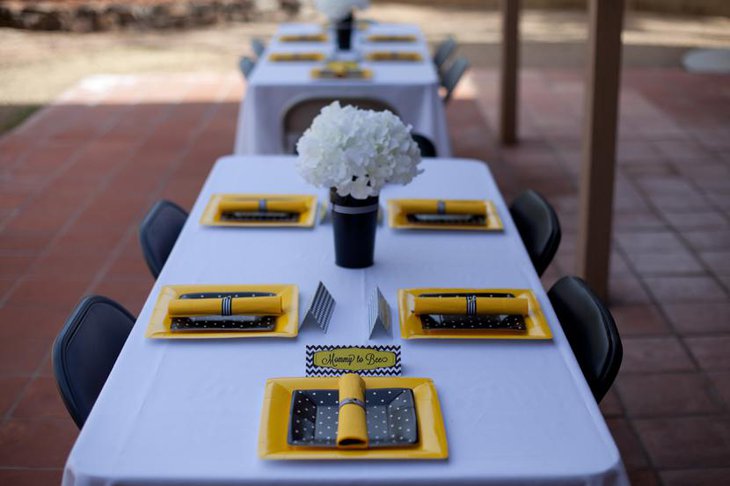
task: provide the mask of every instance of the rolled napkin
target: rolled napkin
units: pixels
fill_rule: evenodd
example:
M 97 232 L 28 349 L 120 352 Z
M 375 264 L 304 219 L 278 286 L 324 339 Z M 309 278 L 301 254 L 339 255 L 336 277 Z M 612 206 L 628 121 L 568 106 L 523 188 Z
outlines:
M 365 385 L 360 375 L 349 373 L 341 376 L 339 380 L 339 411 L 337 437 L 337 448 L 360 449 L 367 448 L 369 444 L 365 405 Z
M 326 42 L 328 37 L 324 34 L 301 34 L 299 35 L 283 35 L 278 38 L 282 42 Z
M 274 62 L 297 61 L 320 61 L 324 59 L 324 55 L 322 53 L 314 52 L 303 52 L 301 53 L 273 53 L 269 55 L 269 60 Z
M 360 68 L 357 62 L 347 61 L 333 61 L 326 64 L 327 69 L 338 75 L 345 75 L 351 71 L 356 71 Z
M 269 212 L 302 213 L 306 211 L 308 207 L 304 200 L 290 199 L 250 199 L 222 198 L 218 206 L 220 213 L 243 212 Z
M 529 303 L 527 299 L 517 298 L 477 297 L 470 296 L 468 297 L 414 297 L 413 306 L 413 314 L 419 315 L 529 315 Z
M 401 211 L 406 214 L 465 214 L 469 215 L 474 214 L 482 215 L 486 214 L 486 203 L 482 201 L 439 200 L 404 200 L 399 203 Z
M 393 35 L 375 34 L 367 37 L 367 40 L 371 42 L 414 42 L 418 39 L 412 35 Z
M 175 299 L 170 301 L 168 305 L 168 316 L 173 317 L 183 317 L 207 315 L 281 315 L 283 312 L 281 295 L 271 296 L 234 298 L 228 297 L 224 298 L 184 299 Z
M 367 54 L 366 58 L 371 61 L 412 61 L 414 62 L 422 60 L 422 56 L 416 52 L 398 52 L 378 51 Z

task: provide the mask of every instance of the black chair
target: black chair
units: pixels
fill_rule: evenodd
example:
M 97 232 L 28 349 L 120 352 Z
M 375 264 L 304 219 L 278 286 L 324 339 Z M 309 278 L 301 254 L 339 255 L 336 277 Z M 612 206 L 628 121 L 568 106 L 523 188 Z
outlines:
M 151 272 L 155 278 L 159 275 L 188 217 L 188 213 L 172 202 L 164 200 L 160 200 L 150 209 L 140 225 L 139 236 L 144 257 Z
M 52 353 L 53 370 L 62 399 L 73 420 L 79 428 L 83 426 L 135 322 L 135 317 L 119 304 L 105 297 L 99 296 L 86 296 L 75 308 L 54 342 Z
M 605 305 L 581 278 L 569 276 L 561 279 L 549 290 L 548 296 L 585 378 L 594 396 L 596 402 L 600 402 L 610 388 L 616 377 L 620 367 L 623 353 L 621 340 L 614 319 Z
M 243 56 L 239 61 L 239 68 L 246 79 L 248 79 L 252 72 L 255 67 L 255 61 L 248 57 Z
M 264 42 L 257 38 L 253 38 L 251 41 L 251 45 L 252 49 L 258 58 L 261 58 L 265 51 L 266 47 L 266 46 Z
M 412 133 L 412 137 L 413 139 L 419 147 L 422 157 L 437 157 L 437 152 L 435 146 L 431 140 L 425 136 L 417 133 Z
M 552 206 L 541 196 L 535 191 L 527 190 L 517 197 L 510 206 L 510 212 L 524 244 L 538 275 L 542 275 L 551 262 L 557 251 L 561 238 L 561 230 L 559 221 L 556 213 Z
M 446 92 L 443 99 L 444 103 L 448 103 L 450 100 L 457 85 L 464 74 L 470 66 L 469 60 L 463 58 L 456 59 L 443 76 L 441 80 L 441 86 L 445 88 Z
M 455 40 L 451 35 L 447 39 L 442 42 L 437 46 L 433 56 L 433 62 L 437 70 L 440 72 L 443 67 L 445 63 L 457 49 L 457 45 Z

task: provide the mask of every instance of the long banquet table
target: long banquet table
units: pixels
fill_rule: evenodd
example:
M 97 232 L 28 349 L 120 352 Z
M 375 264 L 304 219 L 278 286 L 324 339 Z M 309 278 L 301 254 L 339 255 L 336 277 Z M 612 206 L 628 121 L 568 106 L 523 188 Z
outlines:
M 299 42 L 280 42 L 280 35 L 322 32 L 322 26 L 313 24 L 281 24 L 263 56 L 259 59 L 247 84 L 246 95 L 239 112 L 234 153 L 243 155 L 264 154 L 281 154 L 283 150 L 283 118 L 287 110 L 299 101 L 315 98 L 340 99 L 345 105 L 347 98 L 369 98 L 382 101 L 393 107 L 404 122 L 411 124 L 416 132 L 426 136 L 434 142 L 439 156 L 448 157 L 451 153 L 443 103 L 439 95 L 439 76 L 431 60 L 424 35 L 417 26 L 408 24 L 375 24 L 365 31 L 356 31 L 353 41 L 353 51 L 360 53 L 375 51 L 396 51 L 419 52 L 423 58 L 423 62 L 363 62 L 361 66 L 373 70 L 373 78 L 368 80 L 350 79 L 322 80 L 312 79 L 311 70 L 322 62 L 271 62 L 268 56 L 275 52 L 321 52 L 329 57 L 335 49 L 330 32 L 330 41 L 325 43 Z M 418 41 L 410 43 L 371 43 L 365 41 L 365 36 L 384 33 L 415 36 Z
M 509 215 L 508 209 L 485 163 L 470 160 L 438 159 L 423 161 L 424 173 L 407 186 L 386 187 L 380 200 L 397 197 L 492 198 L 506 227 L 504 233 L 428 232 L 396 231 L 385 224 L 378 228 L 375 266 L 362 270 L 347 270 L 334 265 L 332 228 L 325 222 L 312 229 L 242 229 L 202 227 L 198 220 L 211 194 L 222 192 L 318 193 L 323 202 L 327 192 L 311 188 L 296 174 L 292 157 L 277 156 L 233 157 L 219 159 L 208 178 L 173 251 L 153 289 L 118 360 L 67 461 L 64 485 L 203 484 L 249 485 L 394 484 L 430 485 L 473 484 L 628 484 L 619 453 L 571 351 Z M 266 378 L 305 375 L 305 344 L 369 344 L 402 344 L 403 375 L 433 378 L 440 397 L 451 456 L 446 461 L 263 461 L 257 455 L 257 439 Z M 144 339 L 144 332 L 160 287 L 167 284 L 292 283 L 300 285 L 300 305 L 305 306 L 321 279 L 338 302 L 327 335 L 314 327 L 303 329 L 297 339 L 266 339 L 171 341 Z M 428 286 L 498 288 L 532 288 L 554 333 L 553 341 L 405 341 L 400 338 L 397 320 L 396 295 L 398 288 Z M 376 285 L 384 293 L 394 313 L 393 334 L 368 341 L 367 300 Z

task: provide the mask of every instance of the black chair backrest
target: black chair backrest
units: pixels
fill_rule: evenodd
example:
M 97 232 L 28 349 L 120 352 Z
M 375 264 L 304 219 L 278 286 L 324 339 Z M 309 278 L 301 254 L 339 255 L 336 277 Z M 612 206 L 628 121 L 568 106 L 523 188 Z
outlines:
M 247 80 L 255 67 L 255 61 L 248 57 L 243 56 L 239 61 L 239 67 L 242 73 Z
M 444 64 L 451 56 L 456 50 L 457 46 L 455 39 L 450 36 L 439 44 L 434 52 L 433 61 L 437 69 L 440 71 Z
M 536 191 L 528 190 L 518 196 L 512 203 L 510 207 L 510 212 L 524 244 L 538 275 L 542 275 L 552 260 L 558 248 L 561 238 L 561 230 L 559 221 L 556 213 L 552 206 L 541 196 Z
M 164 200 L 160 200 L 150 209 L 140 225 L 139 236 L 144 257 L 151 272 L 155 278 L 159 275 L 187 219 L 188 213 L 172 202 Z
M 419 147 L 422 157 L 437 157 L 437 152 L 435 146 L 431 140 L 425 136 L 417 133 L 412 133 L 412 137 L 413 139 Z
M 266 48 L 266 46 L 264 42 L 257 38 L 253 38 L 251 41 L 251 45 L 252 49 L 258 58 L 261 58 Z
M 313 120 L 321 111 L 326 106 L 330 104 L 334 101 L 339 101 L 342 106 L 351 105 L 361 109 L 379 111 L 389 111 L 398 116 L 398 112 L 389 104 L 378 99 L 359 97 L 341 97 L 337 98 L 315 97 L 302 99 L 287 108 L 283 117 L 282 124 L 283 137 L 282 142 L 282 148 L 284 153 L 292 153 L 296 154 L 296 146 L 299 139 L 310 126 Z
M 442 77 L 441 82 L 442 86 L 447 90 L 443 100 L 445 103 L 450 100 L 457 85 L 464 74 L 470 66 L 470 64 L 468 60 L 464 58 L 457 58 Z
M 620 368 L 623 353 L 621 340 L 614 319 L 604 304 L 581 278 L 568 276 L 561 279 L 549 290 L 548 296 L 570 345 L 596 401 L 600 402 L 611 386 Z
M 88 296 L 81 300 L 67 320 L 54 343 L 52 353 L 52 361 L 54 373 L 61 396 L 72 418 L 79 428 L 83 426 L 135 322 L 135 317 L 119 304 L 105 297 L 99 296 Z

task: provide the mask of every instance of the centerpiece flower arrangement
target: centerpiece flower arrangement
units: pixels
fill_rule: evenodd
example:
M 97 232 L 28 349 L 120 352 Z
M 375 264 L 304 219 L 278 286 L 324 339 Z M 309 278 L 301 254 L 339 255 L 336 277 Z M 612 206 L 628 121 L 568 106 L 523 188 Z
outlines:
M 361 110 L 352 106 L 342 106 L 337 101 L 324 107 L 298 142 L 297 147 L 298 152 L 297 169 L 306 181 L 318 187 L 329 187 L 335 237 L 336 264 L 344 267 L 360 268 L 372 265 L 373 259 L 380 191 L 387 183 L 408 184 L 422 171 L 418 168 L 421 158 L 419 147 L 412 139 L 410 125 L 406 125 L 395 115 L 388 111 Z
M 354 17 L 353 13 L 355 9 L 365 9 L 369 7 L 369 0 L 315 0 L 315 7 L 322 13 L 334 24 L 337 36 L 337 43 L 340 50 L 347 51 L 351 49 L 353 31 Z

